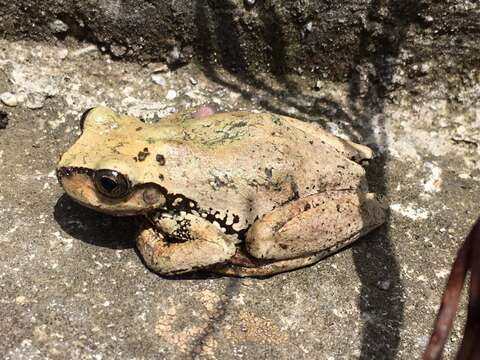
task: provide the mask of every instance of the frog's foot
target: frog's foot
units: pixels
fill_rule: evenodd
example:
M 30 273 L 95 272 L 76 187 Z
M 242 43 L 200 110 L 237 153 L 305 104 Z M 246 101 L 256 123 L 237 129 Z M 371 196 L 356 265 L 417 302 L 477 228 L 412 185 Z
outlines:
M 224 262 L 235 254 L 235 243 L 213 225 L 202 218 L 187 214 L 179 220 L 175 217 L 167 217 L 159 219 L 155 225 L 146 221 L 142 222 L 137 239 L 137 246 L 146 264 L 153 271 L 165 275 L 181 274 L 208 267 L 213 264 Z
M 382 224 L 385 220 L 385 209 L 382 203 L 371 193 L 358 193 L 354 191 L 330 191 L 312 195 L 289 203 L 275 209 L 254 223 L 247 232 L 245 242 L 246 252 L 254 258 L 247 257 L 239 260 L 238 255 L 231 259 L 229 266 L 223 265 L 216 266 L 213 271 L 225 274 L 241 276 L 265 276 L 306 266 L 314 263 L 348 245 L 363 235 Z

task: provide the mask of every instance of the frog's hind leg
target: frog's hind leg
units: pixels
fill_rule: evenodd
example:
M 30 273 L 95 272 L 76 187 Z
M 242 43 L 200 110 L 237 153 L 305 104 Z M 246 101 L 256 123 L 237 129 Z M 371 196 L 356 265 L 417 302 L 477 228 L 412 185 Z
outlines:
M 262 277 L 269 276 L 288 271 L 308 266 L 317 262 L 331 253 L 330 251 L 324 251 L 313 255 L 299 258 L 275 261 L 266 261 L 256 264 L 252 263 L 250 264 L 232 263 L 232 262 L 216 264 L 207 269 L 213 272 L 219 274 L 231 276 L 246 277 Z
M 295 261 L 291 262 L 288 270 L 297 264 L 303 266 L 316 261 L 348 245 L 363 235 L 382 224 L 385 220 L 385 208 L 374 194 L 351 191 L 327 191 L 302 198 L 288 203 L 271 211 L 255 222 L 250 228 L 246 235 L 246 249 L 249 254 L 257 259 Z M 299 259 L 303 259 L 304 263 Z

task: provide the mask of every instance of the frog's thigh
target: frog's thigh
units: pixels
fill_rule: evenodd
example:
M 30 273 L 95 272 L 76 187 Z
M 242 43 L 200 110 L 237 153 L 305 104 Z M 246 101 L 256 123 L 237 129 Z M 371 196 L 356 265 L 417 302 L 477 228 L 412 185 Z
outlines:
M 175 237 L 179 231 L 188 231 L 189 240 L 182 242 L 168 242 L 160 232 L 154 230 L 151 226 L 145 224 L 141 227 L 140 232 L 137 238 L 137 246 L 147 266 L 154 271 L 161 274 L 175 274 L 184 273 L 202 268 L 225 261 L 233 256 L 236 250 L 234 243 L 212 224 L 202 218 L 187 214 L 182 221 L 182 229 L 178 229 L 180 223 L 173 218 L 161 220 L 159 225 L 162 231 L 167 234 L 171 234 Z
M 246 235 L 246 243 L 247 251 L 253 256 L 260 259 L 289 259 L 310 256 L 317 253 L 321 253 L 325 256 L 349 244 L 379 225 L 385 221 L 385 209 L 372 193 L 359 193 L 352 191 L 330 191 L 312 195 L 293 201 L 275 209 L 253 224 Z

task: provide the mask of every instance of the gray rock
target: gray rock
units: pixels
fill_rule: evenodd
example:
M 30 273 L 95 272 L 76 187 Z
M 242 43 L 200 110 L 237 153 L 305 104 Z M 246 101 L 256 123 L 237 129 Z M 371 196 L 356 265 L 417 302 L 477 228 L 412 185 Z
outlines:
M 45 94 L 39 93 L 30 93 L 32 94 L 28 94 L 25 102 L 25 106 L 30 109 L 35 110 L 43 108 L 46 98 Z
M 128 50 L 127 47 L 119 45 L 112 45 L 110 48 L 111 53 L 116 57 L 121 57 L 126 54 Z
M 18 100 L 16 95 L 14 94 L 9 92 L 5 92 L 5 93 L 0 94 L 0 101 L 7 106 L 14 107 L 18 105 Z
M 151 76 L 151 78 L 154 83 L 163 87 L 166 86 L 166 81 L 163 75 L 159 73 L 153 73 Z
M 57 19 L 56 19 L 49 24 L 50 29 L 55 33 L 59 33 L 66 32 L 69 30 L 69 26 L 61 20 Z

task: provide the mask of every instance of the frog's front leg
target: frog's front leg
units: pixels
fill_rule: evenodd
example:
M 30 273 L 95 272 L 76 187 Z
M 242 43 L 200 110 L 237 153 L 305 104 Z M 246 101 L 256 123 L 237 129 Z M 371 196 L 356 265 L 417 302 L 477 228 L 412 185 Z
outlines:
M 190 214 L 179 215 L 162 215 L 155 222 L 155 226 L 146 223 L 142 224 L 137 240 L 137 246 L 145 262 L 150 269 L 160 274 L 179 274 L 206 267 L 210 265 L 223 262 L 229 259 L 235 254 L 236 248 L 234 242 L 230 239 L 219 229 L 214 225 L 201 217 Z
M 259 259 L 270 259 L 281 260 L 307 257 L 317 254 L 328 255 L 349 244 L 383 223 L 386 219 L 385 208 L 373 193 L 365 193 L 353 191 L 327 191 L 302 198 L 278 207 L 255 222 L 248 231 L 246 237 L 246 250 L 253 256 Z M 317 256 L 316 260 L 321 259 Z

